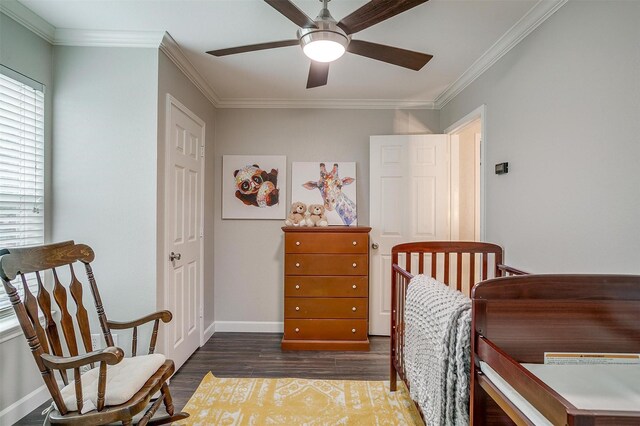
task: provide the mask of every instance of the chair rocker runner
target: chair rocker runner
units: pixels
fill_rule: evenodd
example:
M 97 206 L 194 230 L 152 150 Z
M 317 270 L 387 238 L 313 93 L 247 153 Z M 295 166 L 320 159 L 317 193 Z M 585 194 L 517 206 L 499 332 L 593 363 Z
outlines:
M 94 253 L 90 246 L 68 242 L 33 247 L 0 249 L 0 277 L 42 376 L 54 402 L 49 418 L 50 424 L 78 425 L 99 425 L 120 422 L 124 425 L 132 425 L 134 415 L 142 413 L 137 425 L 155 425 L 171 423 L 188 417 L 188 413 L 175 413 L 167 382 L 175 370 L 174 362 L 159 354 L 154 354 L 159 322 L 168 323 L 172 318 L 170 311 L 160 311 L 129 322 L 115 322 L 107 319 L 90 263 L 94 260 Z M 83 264 L 95 305 L 97 316 L 107 347 L 96 351 L 92 346 L 88 312 L 83 304 L 83 286 L 75 274 L 74 265 L 78 262 Z M 132 358 L 125 358 L 123 350 L 114 346 L 111 330 L 132 329 Z M 137 356 L 138 327 L 151 322 L 153 326 L 148 355 Z M 76 305 L 75 324 L 67 306 L 68 294 L 58 275 L 68 270 L 70 278 L 68 290 Z M 51 271 L 53 278 L 53 289 L 50 293 L 43 284 L 45 271 Z M 151 419 L 161 404 L 165 406 L 168 415 Z M 59 326 L 54 319 L 52 307 L 52 294 L 58 308 Z M 22 300 L 13 284 L 14 279 L 23 289 Z M 30 292 L 28 280 L 37 285 L 37 295 Z M 78 351 L 77 330 L 86 354 Z M 57 370 L 64 386 L 61 390 L 54 374 Z M 63 354 L 61 334 L 64 338 L 68 355 Z M 68 370 L 73 370 L 73 382 L 69 382 Z M 152 398 L 159 390 L 160 396 L 152 403 Z

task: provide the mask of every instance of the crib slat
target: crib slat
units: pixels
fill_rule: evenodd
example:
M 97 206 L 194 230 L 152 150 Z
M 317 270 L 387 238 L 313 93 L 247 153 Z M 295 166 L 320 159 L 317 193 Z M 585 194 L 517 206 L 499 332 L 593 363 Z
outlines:
M 469 278 L 469 294 L 471 293 L 471 289 L 472 289 L 475 283 L 475 253 L 470 253 L 470 257 Z
M 503 253 L 494 253 L 494 276 L 497 277 L 501 276 L 498 265 L 502 264 L 504 262 L 503 261 L 502 257 Z M 526 274 L 523 271 L 522 274 Z M 522 271 L 517 271 L 520 272 Z
M 446 252 L 444 255 L 444 284 L 448 285 L 449 283 L 449 273 L 450 275 L 449 269 L 450 257 L 450 253 Z
M 405 258 L 406 268 L 405 270 L 410 273 L 412 273 L 412 259 L 411 252 L 405 252 Z
M 486 252 L 482 254 L 482 280 L 486 280 L 487 278 L 487 267 L 488 259 L 488 255 Z
M 431 252 L 431 276 L 435 279 L 437 279 L 437 253 L 433 252 L 432 254 Z
M 457 251 L 456 256 L 457 267 L 456 276 L 456 289 L 459 291 L 463 290 L 462 289 L 462 266 L 463 254 Z
M 419 274 L 424 274 L 424 255 L 423 251 L 418 253 L 419 257 Z

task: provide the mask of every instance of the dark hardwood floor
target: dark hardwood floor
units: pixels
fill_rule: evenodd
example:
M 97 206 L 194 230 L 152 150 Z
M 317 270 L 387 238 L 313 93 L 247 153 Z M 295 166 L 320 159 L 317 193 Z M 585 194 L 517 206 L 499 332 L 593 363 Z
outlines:
M 293 377 L 327 379 L 382 380 L 388 380 L 389 370 L 389 337 L 370 337 L 371 347 L 370 352 L 298 351 L 290 351 L 284 352 L 280 350 L 281 333 L 216 333 L 204 346 L 197 350 L 171 379 L 170 387 L 176 408 L 182 408 L 196 389 L 204 375 L 210 371 L 217 377 Z M 15 424 L 20 425 L 41 426 L 44 418 L 40 413 L 51 403 L 46 403 Z

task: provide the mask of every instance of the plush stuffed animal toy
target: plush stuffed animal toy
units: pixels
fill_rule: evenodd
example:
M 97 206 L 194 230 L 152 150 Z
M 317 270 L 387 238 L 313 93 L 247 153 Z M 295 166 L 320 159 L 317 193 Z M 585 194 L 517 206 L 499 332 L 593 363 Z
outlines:
M 291 207 L 290 213 L 285 221 L 285 226 L 306 226 L 305 214 L 308 207 L 304 203 L 300 202 L 294 202 Z
M 320 204 L 313 204 L 308 207 L 308 216 L 306 220 L 307 226 L 311 227 L 316 226 L 321 227 L 328 226 L 328 222 L 325 213 L 325 207 Z

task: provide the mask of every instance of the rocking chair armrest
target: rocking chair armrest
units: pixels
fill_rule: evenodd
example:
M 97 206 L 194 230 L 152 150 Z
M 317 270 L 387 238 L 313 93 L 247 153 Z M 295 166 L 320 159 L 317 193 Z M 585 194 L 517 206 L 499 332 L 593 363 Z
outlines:
M 98 362 L 105 362 L 109 365 L 114 365 L 118 363 L 124 358 L 124 354 L 123 350 L 117 347 L 108 347 L 94 351 L 81 355 L 68 357 L 51 355 L 46 353 L 41 355 L 44 364 L 49 368 L 57 370 L 61 370 L 78 368 L 90 364 Z
M 171 311 L 164 310 L 153 313 L 132 321 L 125 322 L 111 321 L 112 320 L 107 321 L 107 324 L 110 329 L 126 329 L 135 327 L 158 319 L 165 323 L 171 322 L 172 316 Z

